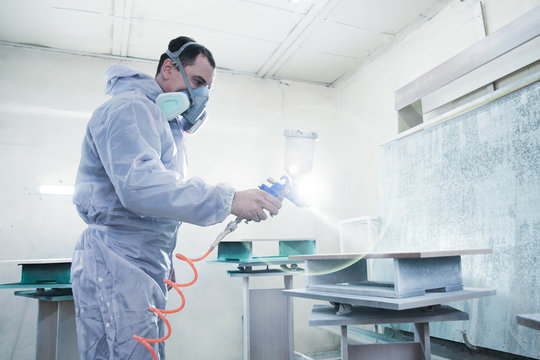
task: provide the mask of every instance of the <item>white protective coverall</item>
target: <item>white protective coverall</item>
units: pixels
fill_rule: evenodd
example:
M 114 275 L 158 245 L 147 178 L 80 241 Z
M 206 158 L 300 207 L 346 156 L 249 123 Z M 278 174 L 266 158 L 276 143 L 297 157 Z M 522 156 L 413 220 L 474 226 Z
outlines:
M 153 312 L 147 310 L 151 306 L 164 310 L 168 293 L 163 279 L 170 278 L 172 267 L 172 254 L 175 247 L 178 227 L 182 221 L 204 226 L 221 222 L 229 215 L 235 190 L 227 184 L 208 185 L 198 178 L 185 179 L 186 161 L 184 133 L 178 120 L 169 122 L 154 100 L 163 92 L 154 78 L 123 66 L 114 66 L 106 71 L 106 94 L 114 96 L 96 110 L 89 121 L 84 139 L 73 199 L 79 213 L 88 226 L 79 238 L 74 252 L 71 272 L 76 313 L 77 335 L 81 359 L 151 359 L 151 353 L 131 336 L 135 334 L 147 338 L 158 338 L 164 335 L 164 325 Z M 160 358 L 164 360 L 164 344 L 153 345 Z

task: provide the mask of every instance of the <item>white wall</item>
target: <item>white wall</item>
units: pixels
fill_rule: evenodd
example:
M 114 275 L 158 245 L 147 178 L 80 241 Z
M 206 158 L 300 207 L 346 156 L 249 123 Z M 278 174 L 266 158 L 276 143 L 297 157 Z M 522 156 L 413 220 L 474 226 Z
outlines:
M 394 109 L 394 91 L 405 85 L 476 42 L 480 39 L 475 8 L 478 1 L 454 1 L 442 11 L 425 24 L 400 40 L 375 59 L 361 67 L 357 73 L 340 86 L 340 109 L 343 126 L 343 138 L 348 144 L 347 158 L 354 166 L 342 168 L 343 189 L 351 189 L 339 201 L 343 207 L 341 216 L 350 217 L 378 214 L 378 185 L 379 167 L 378 147 L 396 136 L 398 127 L 397 113 Z M 505 0 L 482 0 L 488 35 L 522 15 L 529 10 L 540 4 L 538 0 L 509 1 Z
M 69 196 L 40 196 L 36 190 L 40 184 L 73 184 L 80 155 L 80 146 L 86 123 L 93 109 L 104 101 L 104 71 L 119 60 L 66 54 L 22 47 L 0 46 L 0 164 L 2 171 L 0 194 L 0 260 L 71 257 L 75 241 L 86 225 L 78 218 Z M 211 183 L 225 181 L 240 189 L 257 187 L 270 176 L 277 178 L 283 175 L 284 129 L 301 129 L 320 133 L 313 173 L 322 185 L 316 205 L 327 213 L 332 213 L 332 184 L 339 164 L 334 161 L 339 134 L 334 130 L 338 123 L 336 90 L 327 88 L 218 73 L 209 105 L 210 119 L 200 133 L 188 139 L 190 176 L 199 176 Z M 167 342 L 168 351 L 193 359 L 237 359 L 241 357 L 241 280 L 229 278 L 225 271 L 233 267 L 200 263 L 200 279 L 195 286 L 186 290 L 187 306 L 180 314 L 170 317 L 174 328 L 172 337 Z M 279 215 L 263 223 L 241 224 L 230 239 L 316 237 L 320 242 L 319 251 L 336 251 L 338 242 L 335 225 L 321 222 L 311 210 L 298 209 L 286 201 Z M 10 359 L 34 358 L 37 301 L 13 296 L 11 290 L 2 290 L 0 294 L 1 309 L 0 314 L 0 352 Z M 321 330 L 307 326 L 307 317 L 313 302 L 296 299 L 296 349 L 305 352 L 325 351 L 337 347 L 337 340 Z M 181 230 L 177 251 L 192 257 L 201 256 L 225 225 L 202 228 L 186 224 Z M 20 269 L 15 265 L 0 264 L 0 283 L 19 282 Z M 157 64 L 126 61 L 128 65 L 153 75 Z M 253 287 L 282 287 L 283 283 L 277 279 L 253 280 Z M 182 276 L 191 277 L 190 269 L 178 261 L 176 265 L 178 281 L 186 280 Z M 295 286 L 304 286 L 299 276 Z

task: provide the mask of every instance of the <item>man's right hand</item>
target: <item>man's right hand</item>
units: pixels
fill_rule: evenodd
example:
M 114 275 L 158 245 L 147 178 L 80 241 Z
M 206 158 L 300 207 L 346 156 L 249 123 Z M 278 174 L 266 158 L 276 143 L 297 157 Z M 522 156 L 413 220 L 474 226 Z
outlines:
M 266 210 L 272 215 L 276 215 L 281 207 L 281 201 L 265 191 L 258 189 L 250 189 L 236 192 L 233 201 L 230 213 L 242 219 L 251 220 L 258 222 L 267 219 L 267 215 L 264 210 Z

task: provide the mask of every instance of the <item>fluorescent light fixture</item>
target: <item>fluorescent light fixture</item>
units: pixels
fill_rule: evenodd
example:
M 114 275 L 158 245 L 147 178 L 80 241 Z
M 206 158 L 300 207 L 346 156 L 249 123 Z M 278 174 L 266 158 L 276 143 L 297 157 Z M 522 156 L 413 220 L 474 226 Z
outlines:
M 39 188 L 39 194 L 54 195 L 69 195 L 69 196 L 73 195 L 74 191 L 74 186 L 62 185 L 40 185 Z

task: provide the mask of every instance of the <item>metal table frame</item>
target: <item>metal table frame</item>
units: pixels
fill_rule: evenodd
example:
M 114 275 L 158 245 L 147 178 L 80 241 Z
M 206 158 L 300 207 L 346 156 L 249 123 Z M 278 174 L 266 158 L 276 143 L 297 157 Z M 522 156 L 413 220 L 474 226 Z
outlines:
M 315 326 L 340 325 L 341 331 L 341 342 L 342 360 L 381 358 L 388 360 L 431 360 L 429 321 L 445 321 L 468 320 L 468 314 L 440 304 L 496 294 L 494 289 L 484 289 L 464 288 L 462 282 L 461 255 L 486 254 L 490 253 L 491 249 L 433 251 L 351 254 L 302 255 L 290 256 L 290 260 L 304 260 L 306 268 L 306 287 L 302 289 L 283 290 L 284 295 L 329 301 L 334 307 L 314 307 L 310 319 L 310 325 Z M 409 343 L 397 343 L 350 345 L 348 341 L 347 326 L 355 324 L 386 324 L 388 323 L 414 323 L 415 342 Z M 393 283 L 369 282 L 367 270 L 367 259 L 389 259 L 394 259 L 394 276 Z
M 74 360 L 79 359 L 75 321 L 75 311 L 70 280 L 70 273 L 71 259 L 39 259 L 35 260 L 2 261 L 3 264 L 16 264 L 21 265 L 21 282 L 0 285 L 0 289 L 33 289 L 15 291 L 13 295 L 30 298 L 38 299 L 37 336 L 36 341 L 36 359 L 43 360 Z
M 220 242 L 218 248 L 218 259 L 208 263 L 235 265 L 238 270 L 229 270 L 228 274 L 232 277 L 242 277 L 243 317 L 242 327 L 243 335 L 243 360 L 294 360 L 295 355 L 294 348 L 293 304 L 292 297 L 283 296 L 281 291 L 293 289 L 293 276 L 305 273 L 296 265 L 304 262 L 300 260 L 290 260 L 288 256 L 311 254 L 315 253 L 316 243 L 314 239 L 260 239 L 256 240 L 228 241 Z M 265 289 L 250 289 L 250 277 L 283 276 L 284 282 L 284 288 Z M 273 256 L 253 256 L 253 243 L 261 241 L 278 242 L 279 253 Z
M 293 288 L 293 275 L 302 274 L 300 270 L 282 271 L 272 269 L 268 271 L 247 271 L 243 272 L 229 271 L 230 277 L 242 277 L 243 317 L 242 325 L 243 333 L 243 360 L 274 359 L 275 354 L 284 347 L 286 351 L 288 360 L 294 360 L 294 335 L 293 312 L 293 299 L 282 295 L 283 289 L 250 289 L 250 278 L 264 276 L 283 276 L 285 291 Z M 265 321 L 270 314 L 275 320 L 271 323 Z M 266 351 L 260 346 L 273 350 Z M 264 313 L 260 312 L 261 308 L 265 309 Z
M 327 326 L 338 325 L 341 329 L 341 360 L 356 359 L 366 359 L 379 358 L 387 360 L 413 360 L 421 358 L 427 360 L 431 359 L 431 353 L 429 323 L 437 321 L 457 321 L 470 319 L 468 314 L 448 306 L 439 306 L 420 308 L 400 311 L 365 307 L 353 307 L 350 313 L 345 315 L 336 313 L 336 307 L 332 306 L 314 305 L 309 321 L 310 326 Z M 354 345 L 348 343 L 347 326 L 352 325 L 381 324 L 388 323 L 414 323 L 414 342 L 405 342 L 384 344 L 378 343 Z

